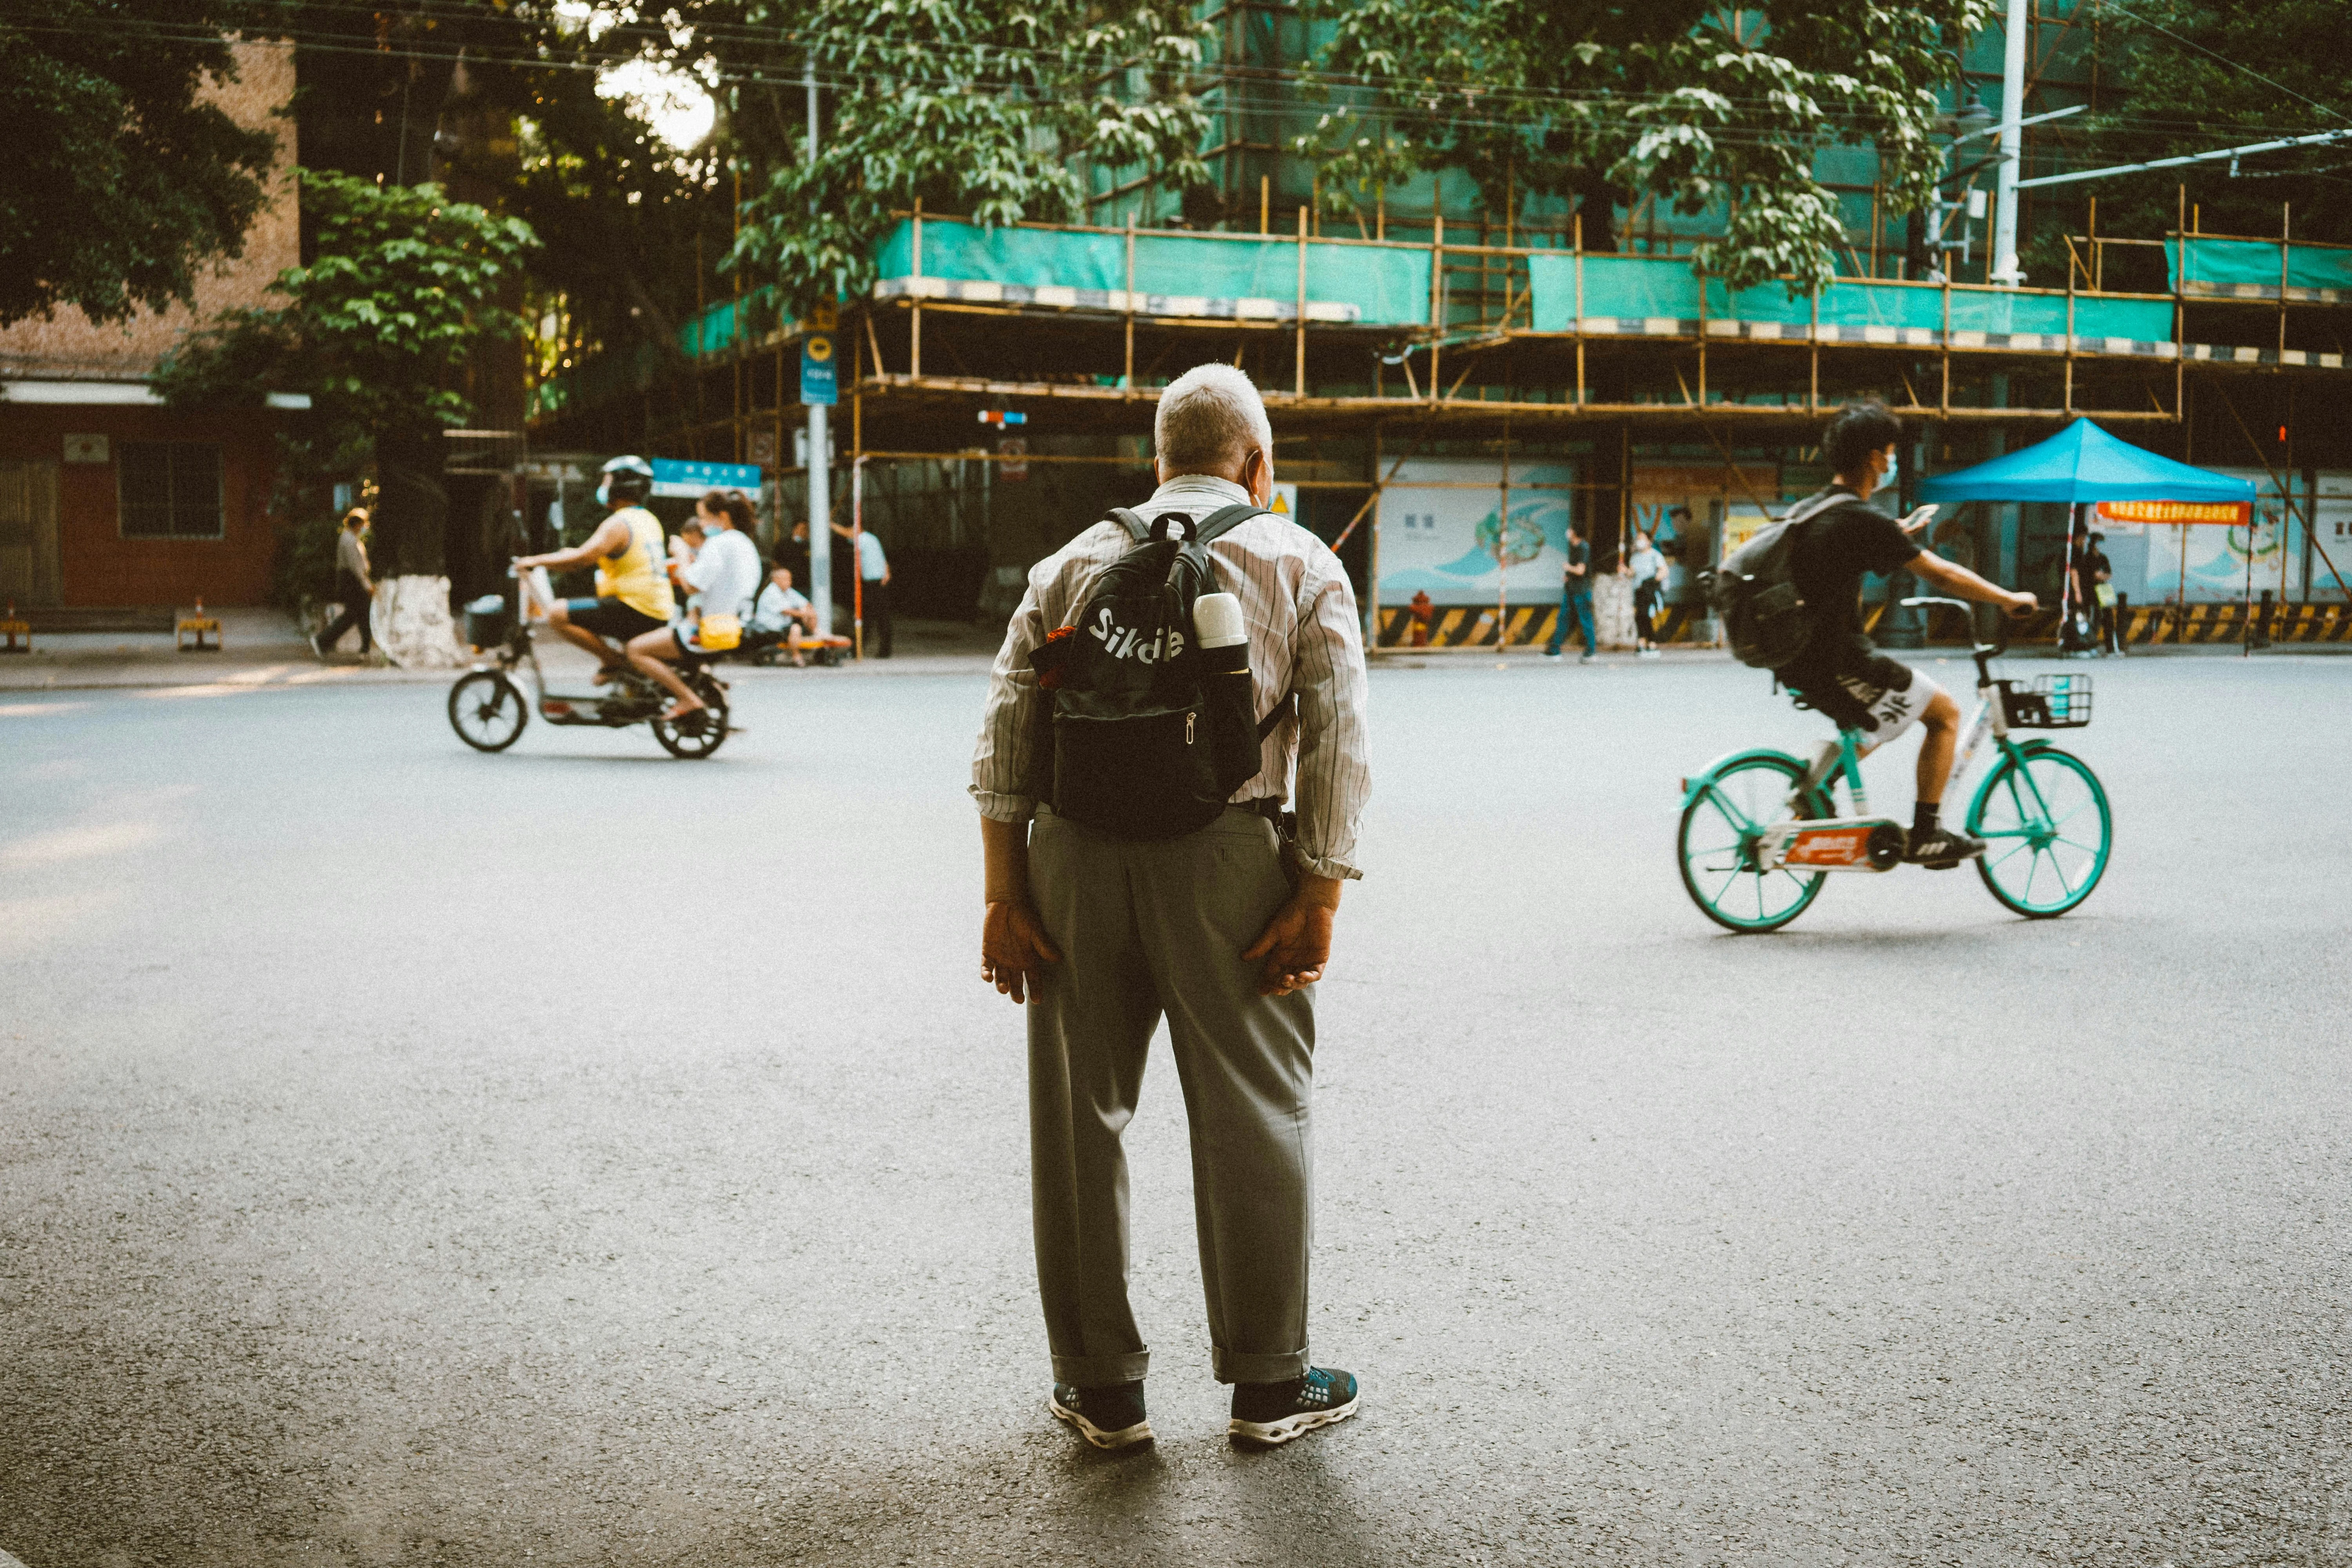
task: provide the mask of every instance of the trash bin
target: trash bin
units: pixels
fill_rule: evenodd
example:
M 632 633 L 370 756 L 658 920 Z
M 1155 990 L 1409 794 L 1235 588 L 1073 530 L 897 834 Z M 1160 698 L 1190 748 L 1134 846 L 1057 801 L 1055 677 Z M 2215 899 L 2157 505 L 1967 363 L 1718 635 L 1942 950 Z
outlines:
M 464 613 L 467 641 L 478 649 L 499 646 L 506 640 L 511 626 L 505 598 L 498 595 L 485 595 L 465 605 Z

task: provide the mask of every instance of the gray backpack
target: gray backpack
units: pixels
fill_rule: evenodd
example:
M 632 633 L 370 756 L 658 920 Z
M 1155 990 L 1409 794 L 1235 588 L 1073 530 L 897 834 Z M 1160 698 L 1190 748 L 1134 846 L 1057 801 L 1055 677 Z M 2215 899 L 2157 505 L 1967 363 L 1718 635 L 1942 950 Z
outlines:
M 1706 593 L 1722 623 L 1732 655 L 1748 667 L 1770 670 L 1783 669 L 1801 658 L 1811 644 L 1815 625 L 1793 578 L 1793 557 L 1809 521 L 1833 505 L 1853 499 L 1848 491 L 1832 488 L 1798 503 L 1778 522 L 1764 528 L 1728 557 L 1705 581 Z

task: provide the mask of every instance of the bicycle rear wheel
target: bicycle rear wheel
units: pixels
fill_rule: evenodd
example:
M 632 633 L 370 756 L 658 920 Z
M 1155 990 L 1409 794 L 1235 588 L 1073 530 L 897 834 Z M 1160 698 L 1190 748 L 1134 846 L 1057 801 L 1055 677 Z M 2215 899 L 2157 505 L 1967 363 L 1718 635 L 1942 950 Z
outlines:
M 2092 770 L 2075 756 L 2053 748 L 2039 747 L 2016 757 L 2004 757 L 1979 788 L 1970 806 L 1966 831 L 1987 843 L 1976 867 L 1989 892 L 2007 909 L 2029 918 L 2055 918 L 2079 906 L 2097 886 L 2109 859 L 2112 843 L 2112 814 L 2103 789 Z
M 1737 932 L 1770 931 L 1787 924 L 1808 907 L 1821 889 L 1825 874 L 1801 875 L 1785 869 L 1758 870 L 1755 847 L 1764 829 L 1781 818 L 1791 791 L 1806 770 L 1797 760 L 1772 753 L 1739 758 L 1717 773 L 1683 812 L 1678 829 L 1678 857 L 1683 882 L 1693 901 L 1715 922 Z M 1799 802 L 1793 815 L 1808 818 L 1827 815 L 1818 795 Z
M 696 761 L 711 755 L 722 744 L 729 731 L 729 714 L 723 689 L 704 671 L 698 670 L 685 677 L 688 685 L 705 704 L 704 710 L 676 721 L 655 718 L 650 725 L 658 743 L 674 757 Z

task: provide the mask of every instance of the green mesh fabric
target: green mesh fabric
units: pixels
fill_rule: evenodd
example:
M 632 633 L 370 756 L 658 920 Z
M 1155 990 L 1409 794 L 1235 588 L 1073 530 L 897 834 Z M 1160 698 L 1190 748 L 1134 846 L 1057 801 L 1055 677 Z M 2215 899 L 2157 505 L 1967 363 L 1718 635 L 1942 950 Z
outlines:
M 2274 243 L 2191 237 L 2168 243 L 2165 252 L 2170 285 L 2178 289 L 2184 281 L 2226 287 L 2249 285 L 2275 289 L 2282 284 L 2280 246 Z M 2285 286 L 2296 289 L 2352 289 L 2352 249 L 2290 244 L 2286 247 Z
M 1126 235 L 982 226 L 951 219 L 924 219 L 920 273 L 926 277 L 1118 292 L 1127 289 Z M 1230 238 L 1139 233 L 1135 237 L 1134 288 L 1138 292 L 1181 298 L 1297 300 L 1299 246 L 1295 238 Z M 1430 254 L 1424 247 L 1307 240 L 1306 290 L 1309 302 L 1355 305 L 1364 324 L 1418 324 L 1428 320 Z M 878 277 L 895 279 L 915 276 L 914 224 L 904 219 L 877 253 Z
M 1696 321 L 1700 315 L 1700 282 L 1686 259 L 1587 255 L 1582 260 L 1584 316 Z M 1841 281 L 1822 292 L 1818 320 L 1825 325 L 1943 330 L 1946 291 L 1941 286 L 1856 279 Z M 1949 291 L 1952 331 L 2063 335 L 2068 327 L 2068 298 L 2062 292 L 1953 287 Z M 2171 338 L 2171 305 L 2164 300 L 2110 299 L 2076 295 L 2073 303 L 2074 333 L 2157 342 Z M 1805 325 L 1814 321 L 1812 301 L 1773 282 L 1734 291 L 1713 278 L 1706 281 L 1706 316 L 1709 319 Z M 1570 255 L 1538 255 L 1529 258 L 1533 327 L 1541 331 L 1572 331 L 1576 311 L 1576 258 Z

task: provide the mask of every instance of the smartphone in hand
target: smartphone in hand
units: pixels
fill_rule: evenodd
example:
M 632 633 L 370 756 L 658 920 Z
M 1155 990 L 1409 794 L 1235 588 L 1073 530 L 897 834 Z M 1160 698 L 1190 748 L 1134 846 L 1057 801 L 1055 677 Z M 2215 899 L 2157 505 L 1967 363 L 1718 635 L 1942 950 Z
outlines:
M 1939 509 L 1937 503 L 1926 503 L 1916 509 L 1903 519 L 1899 526 L 1905 533 L 1915 533 L 1927 525 L 1935 516 Z

